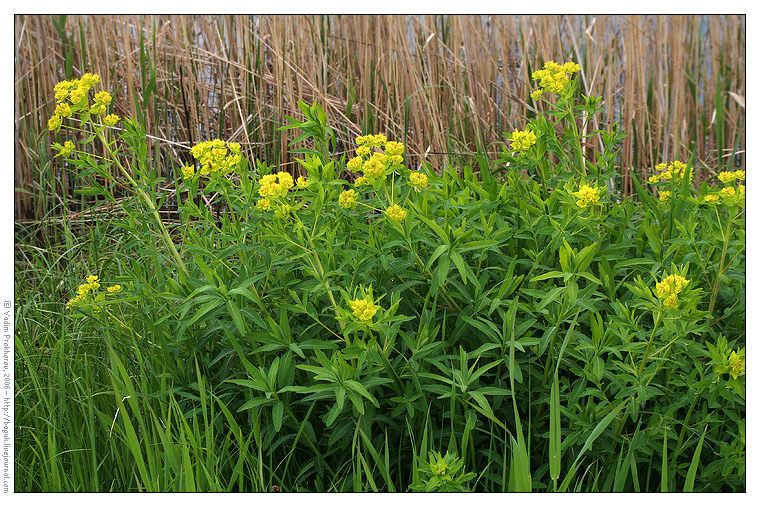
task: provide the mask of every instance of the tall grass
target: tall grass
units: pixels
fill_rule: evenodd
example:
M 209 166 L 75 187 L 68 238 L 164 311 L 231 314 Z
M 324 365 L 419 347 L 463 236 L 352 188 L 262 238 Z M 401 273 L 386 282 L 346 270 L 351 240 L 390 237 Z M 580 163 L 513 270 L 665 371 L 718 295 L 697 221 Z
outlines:
M 319 101 L 340 126 L 338 155 L 347 152 L 345 142 L 361 132 L 392 131 L 402 135 L 413 161 L 443 167 L 452 156 L 474 156 L 479 143 L 484 152 L 496 153 L 504 132 L 519 128 L 536 113 L 528 95 L 531 90 L 530 73 L 547 61 L 577 61 L 583 68 L 580 93 L 605 96 L 604 111 L 587 133 L 616 121 L 629 133 L 618 158 L 623 194 L 633 191 L 629 171 L 646 175 L 653 165 L 667 160 L 692 158 L 704 170 L 698 180 L 727 167 L 744 167 L 745 25 L 744 16 L 239 16 L 27 16 L 15 17 L 16 153 L 16 215 L 24 219 L 41 219 L 58 201 L 76 197 L 78 182 L 65 177 L 48 163 L 46 121 L 54 106 L 52 87 L 60 80 L 89 71 L 99 73 L 120 104 L 115 113 L 143 120 L 156 140 L 149 148 L 162 173 L 187 162 L 185 153 L 176 143 L 186 146 L 214 136 L 243 143 L 248 154 L 298 170 L 286 149 L 294 134 L 275 130 L 296 112 L 296 101 Z M 602 152 L 599 135 L 589 135 L 583 148 L 592 154 Z

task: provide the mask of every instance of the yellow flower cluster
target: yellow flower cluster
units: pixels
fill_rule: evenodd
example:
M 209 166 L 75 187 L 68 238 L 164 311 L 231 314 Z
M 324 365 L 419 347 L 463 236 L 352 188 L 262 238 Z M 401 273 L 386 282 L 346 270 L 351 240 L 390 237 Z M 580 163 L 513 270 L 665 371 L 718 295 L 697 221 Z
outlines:
M 271 174 L 263 176 L 260 181 L 259 193 L 261 197 L 274 197 L 272 198 L 284 197 L 287 193 L 295 184 L 293 178 L 288 172 L 281 171 L 276 174 Z
M 381 134 L 356 137 L 356 141 L 359 146 L 356 151 L 357 155 L 347 162 L 347 169 L 353 172 L 364 172 L 364 176 L 357 179 L 356 185 L 372 184 L 385 177 L 386 170 L 394 165 L 400 165 L 403 161 L 403 153 L 405 148 L 402 143 L 392 141 L 388 142 L 386 136 Z M 383 148 L 383 152 L 377 151 L 372 151 L 373 148 Z
M 663 202 L 666 202 L 670 196 L 671 195 L 671 191 L 662 191 L 659 196 L 659 200 Z
M 58 154 L 54 155 L 57 157 L 59 156 L 66 157 L 70 156 L 73 152 L 75 148 L 74 142 L 68 140 L 62 145 L 58 143 L 53 143 L 52 147 L 58 150 Z
M 78 306 L 85 304 L 104 302 L 106 293 L 95 294 L 101 286 L 99 277 L 95 275 L 91 275 L 86 278 L 86 283 L 79 285 L 77 289 L 76 296 L 67 303 L 66 308 L 70 310 Z M 121 290 L 121 285 L 116 285 L 105 288 L 109 294 L 118 294 Z M 96 313 L 100 313 L 101 309 L 99 305 L 94 305 L 92 310 Z
M 736 351 L 732 351 L 729 357 L 728 364 L 728 372 L 735 380 L 740 376 L 745 375 L 746 366 L 746 362 L 744 349 L 740 349 L 738 353 Z
M 746 177 L 745 171 L 740 170 L 734 171 L 723 171 L 718 174 L 718 179 L 723 183 L 729 185 L 715 192 L 716 188 L 711 188 L 712 193 L 708 193 L 702 197 L 702 202 L 710 204 L 717 204 L 719 201 L 729 206 L 739 205 L 744 206 L 745 198 L 745 184 L 740 184 L 733 186 L 734 182 L 744 181 Z
M 356 141 L 357 145 L 363 145 L 369 148 L 376 147 L 380 147 L 386 144 L 387 140 L 386 136 L 382 134 L 371 134 L 363 136 L 357 136 Z
M 725 184 L 732 182 L 736 180 L 741 180 L 741 181 L 745 180 L 746 176 L 745 171 L 741 170 L 735 171 L 724 171 L 718 174 L 718 177 L 721 182 Z
M 306 188 L 308 185 L 308 179 L 303 177 L 304 176 L 299 176 L 296 181 L 296 186 L 299 188 Z
M 658 298 L 662 300 L 665 308 L 674 309 L 678 307 L 679 302 L 677 296 L 690 282 L 690 281 L 679 275 L 675 274 L 671 274 L 663 279 L 662 281 L 657 283 L 655 292 Z
M 348 303 L 355 316 L 365 323 L 370 322 L 376 313 L 380 306 L 375 304 L 373 300 L 370 296 L 365 296 L 364 300 L 358 298 Z
M 575 203 L 581 208 L 586 208 L 590 204 L 596 204 L 600 200 L 599 189 L 585 184 L 580 187 L 578 191 L 572 193 L 579 200 Z
M 187 179 L 191 179 L 194 177 L 195 173 L 195 169 L 194 165 L 189 165 L 181 168 L 180 169 L 181 172 L 183 176 L 183 178 Z
M 426 174 L 419 172 L 412 172 L 409 177 L 410 183 L 415 189 L 420 190 L 427 188 L 428 184 L 428 178 Z
M 342 192 L 339 197 L 339 205 L 344 208 L 348 209 L 353 207 L 356 203 L 358 196 L 353 188 Z
M 385 212 L 390 218 L 398 222 L 403 221 L 406 217 L 408 212 L 396 204 L 394 204 L 386 209 Z
M 224 173 L 233 169 L 242 161 L 241 146 L 239 143 L 227 143 L 218 139 L 213 139 L 215 140 L 202 142 L 197 144 L 191 148 L 190 154 L 201 163 L 200 175 L 206 175 L 219 172 Z
M 256 203 L 256 207 L 260 210 L 262 211 L 266 211 L 271 209 L 271 200 L 268 198 L 262 198 Z
M 110 126 L 115 126 L 118 122 L 120 119 L 120 117 L 114 114 L 109 114 L 103 120 L 105 125 Z
M 530 94 L 533 99 L 538 99 L 544 91 L 548 92 L 559 93 L 563 92 L 570 79 L 569 75 L 579 71 L 581 66 L 573 62 L 569 62 L 562 65 L 552 61 L 547 61 L 542 69 L 533 72 L 532 76 L 533 80 L 540 80 L 539 85 L 541 87 Z
M 528 149 L 536 143 L 536 136 L 534 132 L 529 130 L 521 131 L 515 130 L 511 135 L 511 146 L 513 150 L 519 151 L 523 151 Z
M 84 111 L 100 115 L 105 114 L 107 106 L 111 103 L 112 97 L 106 92 L 100 92 L 95 95 L 94 106 L 90 108 L 88 94 L 91 88 L 100 82 L 100 75 L 87 73 L 80 78 L 57 83 L 54 88 L 57 104 L 53 115 L 48 122 L 48 129 L 57 132 L 61 127 L 65 118 Z
M 683 178 L 688 165 L 676 160 L 670 164 L 662 163 L 655 166 L 655 170 L 660 172 L 649 177 L 648 181 L 651 183 L 655 183 L 670 180 L 678 184 Z M 693 180 L 694 170 L 691 168 L 690 175 L 690 182 Z

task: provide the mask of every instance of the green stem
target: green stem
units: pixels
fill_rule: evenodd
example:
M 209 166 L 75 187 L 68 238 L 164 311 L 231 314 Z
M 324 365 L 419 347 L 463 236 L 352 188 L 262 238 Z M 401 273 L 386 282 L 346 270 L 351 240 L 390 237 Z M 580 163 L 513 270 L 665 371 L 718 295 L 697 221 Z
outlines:
M 181 268 L 185 275 L 189 274 L 188 270 L 177 250 L 166 228 L 165 227 L 156 207 L 155 203 L 142 188 L 139 188 L 137 183 L 118 159 L 111 146 L 106 139 L 102 132 L 96 129 L 95 132 L 97 136 L 109 153 L 117 166 L 126 179 L 133 185 L 134 189 L 143 200 L 148 210 L 150 210 L 158 225 L 165 242 L 180 269 Z
M 720 278 L 724 270 L 725 258 L 726 258 L 731 229 L 732 220 L 729 218 L 724 235 L 724 240 L 719 269 L 716 275 L 716 279 L 713 285 L 713 289 L 708 309 L 708 313 L 712 314 L 717 298 L 720 286 Z
M 647 347 L 643 358 L 638 370 L 638 377 L 640 382 L 643 372 L 644 368 L 647 362 L 650 357 L 649 353 L 658 327 L 661 321 L 662 317 L 662 312 L 658 310 L 651 336 L 647 344 Z

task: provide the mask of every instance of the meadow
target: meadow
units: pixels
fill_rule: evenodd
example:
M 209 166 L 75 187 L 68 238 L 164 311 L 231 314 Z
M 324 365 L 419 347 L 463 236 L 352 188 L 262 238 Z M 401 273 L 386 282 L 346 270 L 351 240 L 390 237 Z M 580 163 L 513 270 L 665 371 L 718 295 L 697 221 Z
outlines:
M 154 17 L 18 16 L 17 77 L 15 424 L 15 491 L 636 492 L 745 492 L 745 369 L 746 326 L 743 18 L 738 16 L 492 17 L 446 16 Z

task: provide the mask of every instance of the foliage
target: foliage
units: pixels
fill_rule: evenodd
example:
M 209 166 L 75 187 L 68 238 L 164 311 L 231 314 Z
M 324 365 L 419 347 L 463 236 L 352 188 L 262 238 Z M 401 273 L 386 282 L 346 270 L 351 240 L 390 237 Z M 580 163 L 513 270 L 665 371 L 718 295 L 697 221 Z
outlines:
M 598 110 L 599 98 L 585 97 L 575 104 L 576 81 L 568 76 L 536 96 L 547 108 L 511 138 L 501 157 L 503 175 L 461 167 L 407 169 L 403 145 L 378 134 L 361 136 L 352 159 L 333 159 L 334 134 L 320 105 L 298 104 L 306 120 L 290 119 L 314 148 L 298 149 L 303 175 L 297 179 L 260 160 L 249 163 L 236 144 L 213 141 L 192 151 L 199 164 L 176 169 L 179 226 L 169 231 L 155 210 L 166 196 L 147 156 L 144 126 L 126 119 L 118 141 L 89 117 L 78 127 L 94 134 L 65 154 L 93 194 L 111 201 L 113 185 L 126 186 L 133 194 L 117 202 L 123 212 L 106 226 L 112 248 L 65 277 L 72 294 L 83 279 L 120 287 L 95 301 L 83 298 L 66 310 L 48 368 L 42 369 L 46 356 L 17 339 L 17 420 L 26 430 L 17 447 L 19 490 L 265 491 L 275 486 L 288 491 L 744 491 L 745 252 L 743 172 L 720 178 L 730 191 L 691 186 L 692 163 L 673 162 L 670 177 L 635 185 L 640 203 L 611 189 L 617 147 L 624 134 L 615 127 L 591 134 L 605 137 L 605 151 L 592 159 L 581 149 L 583 127 Z M 84 428 L 67 443 L 62 427 Z M 215 212 L 206 204 L 216 197 L 224 206 Z M 122 170 L 119 178 L 104 169 L 114 164 Z

